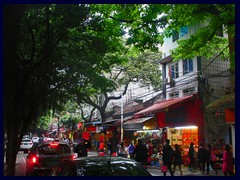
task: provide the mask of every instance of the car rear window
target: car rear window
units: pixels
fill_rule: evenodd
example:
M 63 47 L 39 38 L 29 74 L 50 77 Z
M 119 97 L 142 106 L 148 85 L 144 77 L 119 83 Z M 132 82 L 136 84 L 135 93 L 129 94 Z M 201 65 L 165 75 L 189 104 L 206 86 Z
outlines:
M 149 176 L 149 173 L 136 163 L 131 163 L 124 162 L 120 163 L 114 163 L 108 164 L 102 163 L 98 164 L 92 163 L 84 164 L 79 165 L 78 175 L 91 176 Z
M 31 142 L 33 140 L 29 139 L 22 139 L 22 142 Z
M 71 153 L 71 149 L 70 146 L 69 146 L 65 144 L 42 144 L 44 145 L 40 145 L 38 148 L 38 153 L 42 155 L 62 155 Z

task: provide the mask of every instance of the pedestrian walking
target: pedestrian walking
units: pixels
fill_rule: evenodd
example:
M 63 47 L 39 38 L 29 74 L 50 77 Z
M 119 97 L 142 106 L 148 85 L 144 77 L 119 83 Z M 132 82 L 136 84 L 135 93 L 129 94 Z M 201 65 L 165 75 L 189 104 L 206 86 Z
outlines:
M 147 166 L 148 155 L 148 151 L 147 147 L 145 143 L 143 143 L 142 139 L 138 139 L 138 142 L 134 150 L 133 155 L 134 157 L 135 155 L 135 160 L 140 163 L 145 167 Z
M 178 167 L 180 172 L 181 176 L 183 176 L 183 173 L 181 167 L 183 163 L 181 152 L 181 150 L 178 144 L 175 144 L 175 150 L 173 152 L 173 174 L 175 173 L 176 167 Z
M 232 177 L 234 174 L 234 160 L 232 152 L 230 149 L 230 145 L 226 144 L 225 146 L 225 150 L 223 154 L 223 158 L 222 171 L 223 172 L 225 176 L 231 175 Z
M 112 154 L 112 145 L 111 140 L 108 140 L 107 142 L 107 146 L 108 154 Z
M 84 143 L 86 143 L 86 140 L 84 139 L 82 139 L 75 148 L 74 152 L 78 154 L 78 157 L 83 157 L 87 156 L 87 151 L 88 145 Z
M 128 147 L 128 151 L 130 156 L 130 159 L 134 159 L 133 153 L 134 151 L 134 146 L 132 142 L 131 141 Z
M 167 166 L 167 168 L 169 171 L 171 176 L 174 176 L 172 169 L 173 152 L 173 150 L 170 144 L 170 140 L 168 139 L 166 139 L 164 143 L 163 150 L 163 166 Z M 163 175 L 166 176 L 166 171 L 163 171 Z
M 127 157 L 127 155 L 128 153 L 124 144 L 124 142 L 121 142 L 119 147 L 118 150 L 118 156 L 123 157 Z
M 189 158 L 189 170 L 195 169 L 195 163 L 194 158 L 195 160 L 194 155 L 195 151 L 194 147 L 194 143 L 192 142 L 191 141 L 188 154 Z
M 200 169 L 202 174 L 206 173 L 205 172 L 205 166 L 207 159 L 206 150 L 201 141 L 199 144 L 199 146 L 197 156 L 199 165 L 199 169 Z
M 207 149 L 206 147 L 207 153 L 207 174 L 209 174 L 210 165 L 212 168 L 214 172 L 215 170 L 216 176 L 217 174 L 217 170 L 214 166 L 214 162 L 216 159 L 216 157 L 213 150 L 211 145 L 209 144 L 207 144 Z

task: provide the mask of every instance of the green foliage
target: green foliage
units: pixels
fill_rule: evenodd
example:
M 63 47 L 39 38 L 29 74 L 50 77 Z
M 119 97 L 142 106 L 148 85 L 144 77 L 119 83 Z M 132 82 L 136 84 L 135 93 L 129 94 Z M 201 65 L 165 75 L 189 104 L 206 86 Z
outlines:
M 147 86 L 151 85 L 156 89 L 160 89 L 162 84 L 161 83 L 161 70 L 159 70 L 158 63 L 161 58 L 161 53 L 158 53 L 149 51 L 145 51 L 145 52 L 140 53 L 136 56 L 130 57 L 130 60 L 128 65 L 126 65 L 126 74 L 125 79 L 126 77 L 130 80 L 127 81 L 140 82 L 142 85 Z
M 209 31 L 207 28 L 200 30 L 195 34 L 190 37 L 192 38 L 180 40 L 178 42 L 178 47 L 172 51 L 171 50 L 171 54 L 172 56 L 174 61 L 181 59 L 193 58 L 195 56 L 203 56 L 207 58 L 212 58 L 213 56 L 222 52 L 222 59 L 228 59 L 229 57 L 229 49 L 227 49 L 228 45 L 228 41 L 226 38 L 222 38 L 217 36 L 215 36 L 210 40 L 212 41 L 207 41 L 207 38 L 205 38 L 209 35 Z
M 165 31 L 165 35 L 168 37 L 172 35 L 173 30 L 179 31 L 182 26 L 186 26 L 203 25 L 194 35 L 191 35 L 189 39 L 182 39 L 178 40 L 178 46 L 171 53 L 175 61 L 176 60 L 190 58 L 197 56 L 204 56 L 208 58 L 211 58 L 217 54 L 221 54 L 223 60 L 230 59 L 231 61 L 231 70 L 235 65 L 235 57 L 229 54 L 235 54 L 233 47 L 231 50 L 230 46 L 236 46 L 230 43 L 229 37 L 228 39 L 217 36 L 217 34 L 223 27 L 223 32 L 228 34 L 228 36 L 233 36 L 235 39 L 235 5 L 233 4 L 175 4 L 170 6 L 170 11 L 166 14 L 168 14 L 169 23 Z M 233 34 L 229 34 L 230 28 L 232 33 Z
M 49 127 L 50 123 L 54 122 L 53 121 L 53 117 L 52 112 L 53 114 L 52 110 L 48 110 L 46 114 L 46 115 L 40 117 L 37 123 L 37 127 L 40 128 L 47 130 Z

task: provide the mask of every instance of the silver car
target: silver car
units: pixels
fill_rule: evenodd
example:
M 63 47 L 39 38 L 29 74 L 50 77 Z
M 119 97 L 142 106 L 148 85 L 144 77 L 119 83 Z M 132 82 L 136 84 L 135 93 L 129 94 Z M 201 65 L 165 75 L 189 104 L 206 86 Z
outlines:
M 20 147 L 20 151 L 24 151 L 24 153 L 28 153 L 28 152 L 33 145 L 33 144 L 32 140 L 28 138 L 23 138 L 25 139 L 22 139 Z

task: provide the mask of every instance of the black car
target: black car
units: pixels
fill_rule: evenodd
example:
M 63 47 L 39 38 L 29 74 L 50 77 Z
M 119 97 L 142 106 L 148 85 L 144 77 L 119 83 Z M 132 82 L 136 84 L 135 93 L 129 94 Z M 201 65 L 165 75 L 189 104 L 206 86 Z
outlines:
M 115 157 L 107 156 L 92 156 L 90 157 L 82 157 L 74 159 L 65 159 L 56 165 L 50 173 L 49 176 L 151 176 L 151 174 L 139 163 L 131 159 L 126 158 L 122 157 L 118 157 L 114 156 Z
M 68 158 L 75 158 L 75 157 L 72 152 L 71 149 L 70 145 L 64 142 L 41 142 L 33 145 L 29 153 L 26 158 L 26 174 L 27 176 L 32 175 L 48 175 L 52 168 L 63 159 Z

